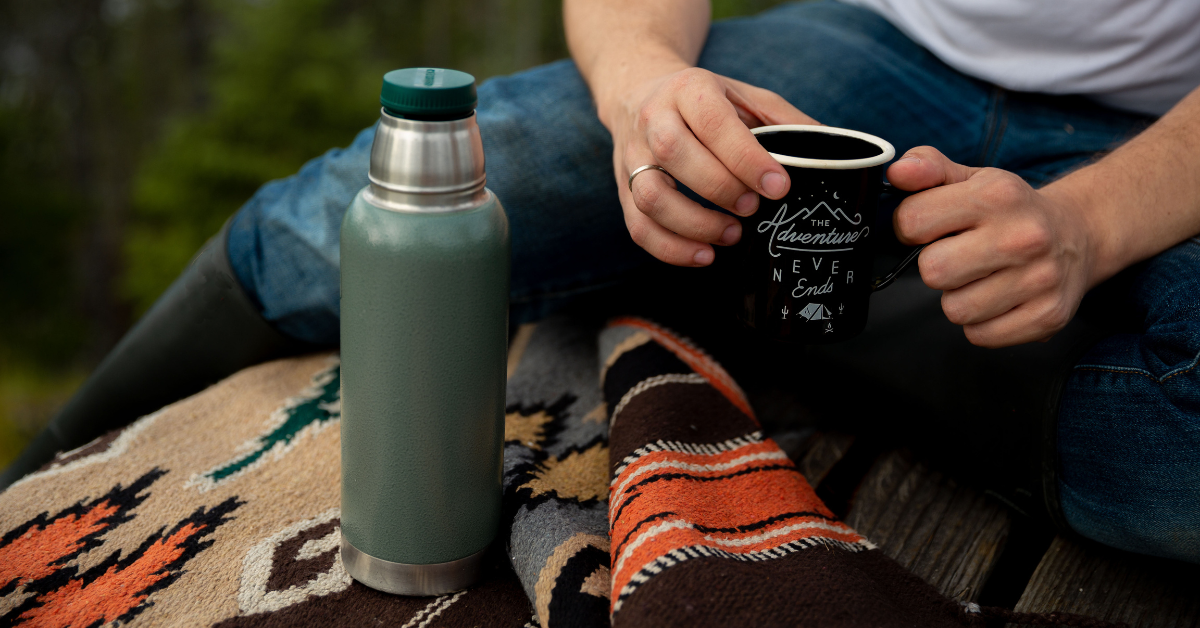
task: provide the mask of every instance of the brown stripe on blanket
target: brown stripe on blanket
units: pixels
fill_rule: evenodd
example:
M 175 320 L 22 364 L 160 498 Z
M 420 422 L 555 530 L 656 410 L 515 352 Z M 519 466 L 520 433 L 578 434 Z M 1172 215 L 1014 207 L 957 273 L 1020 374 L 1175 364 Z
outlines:
M 697 377 L 688 383 L 668 382 L 647 387 L 635 395 L 614 415 L 609 440 L 610 460 L 617 464 L 643 446 L 660 440 L 694 444 L 716 444 L 757 431 L 760 427 L 756 421 L 738 411 L 726 398 L 701 379 Z M 638 384 L 655 383 L 653 377 Z
M 655 376 L 671 374 L 691 374 L 695 371 L 673 354 L 657 343 L 648 342 L 623 352 L 606 372 L 603 388 L 606 402 L 610 412 L 619 405 L 624 395 L 634 388 L 637 384 Z
M 97 438 L 81 447 L 65 452 L 61 452 L 50 462 L 43 466 L 40 470 L 46 470 L 50 468 L 60 467 L 80 459 L 106 451 L 113 443 L 120 434 L 120 430 L 115 430 Z
M 742 626 L 849 626 L 869 628 L 912 627 L 953 627 L 965 625 L 961 606 L 944 598 L 919 578 L 900 567 L 880 551 L 849 552 L 835 547 L 819 546 L 778 559 L 749 562 L 709 556 L 683 562 L 662 571 L 627 600 L 615 619 L 614 626 L 685 626 L 695 628 Z

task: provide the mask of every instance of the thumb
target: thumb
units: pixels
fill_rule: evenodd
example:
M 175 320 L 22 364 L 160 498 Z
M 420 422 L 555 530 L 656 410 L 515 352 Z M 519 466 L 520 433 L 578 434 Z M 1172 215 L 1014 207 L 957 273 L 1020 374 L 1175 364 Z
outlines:
M 936 149 L 928 146 L 912 148 L 903 157 L 888 168 L 887 177 L 891 184 L 904 191 L 917 191 L 939 186 L 955 184 L 966 180 L 980 170 L 953 162 Z
M 724 77 L 731 88 L 726 90 L 727 97 L 734 106 L 743 122 L 750 128 L 767 125 L 794 124 L 819 125 L 820 123 L 801 111 L 775 92 Z

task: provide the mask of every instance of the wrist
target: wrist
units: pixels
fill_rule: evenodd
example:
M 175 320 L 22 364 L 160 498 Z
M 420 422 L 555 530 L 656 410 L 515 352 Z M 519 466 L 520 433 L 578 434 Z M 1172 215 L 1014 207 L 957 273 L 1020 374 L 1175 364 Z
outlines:
M 1089 166 L 1042 188 L 1042 192 L 1058 205 L 1083 231 L 1088 263 L 1087 290 L 1113 276 L 1135 261 L 1131 256 L 1127 227 L 1120 222 L 1118 208 L 1114 207 L 1106 195 L 1096 193 L 1102 191 L 1093 168 Z
M 605 63 L 595 63 L 588 75 L 588 82 L 596 104 L 598 117 L 610 132 L 614 130 L 614 125 L 623 113 L 637 109 L 645 95 L 640 93 L 649 83 L 693 66 L 671 49 L 652 47 L 644 47 L 633 51 L 624 51 L 605 56 Z

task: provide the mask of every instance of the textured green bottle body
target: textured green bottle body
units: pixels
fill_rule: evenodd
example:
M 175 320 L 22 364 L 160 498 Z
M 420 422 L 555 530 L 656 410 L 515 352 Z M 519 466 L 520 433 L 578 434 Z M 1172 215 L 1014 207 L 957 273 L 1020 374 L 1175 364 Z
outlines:
M 510 250 L 508 221 L 494 194 L 479 208 L 453 212 L 401 212 L 378 208 L 365 201 L 361 190 L 346 213 L 341 232 L 342 534 L 357 550 L 387 561 L 410 564 L 437 564 L 461 559 L 484 549 L 496 535 L 500 512 Z

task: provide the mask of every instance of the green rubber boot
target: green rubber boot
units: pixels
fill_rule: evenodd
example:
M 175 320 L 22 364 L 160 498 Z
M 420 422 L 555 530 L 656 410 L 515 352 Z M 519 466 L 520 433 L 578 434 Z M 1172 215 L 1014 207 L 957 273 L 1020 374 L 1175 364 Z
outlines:
M 52 460 L 57 452 L 74 449 L 161 407 L 199 391 L 240 369 L 274 358 L 315 350 L 314 346 L 284 336 L 263 319 L 256 306 L 244 292 L 229 263 L 226 245 L 229 227 L 228 221 L 219 233 L 202 247 L 182 274 L 112 350 L 49 425 L 38 434 L 17 459 L 0 476 L 0 491 Z

